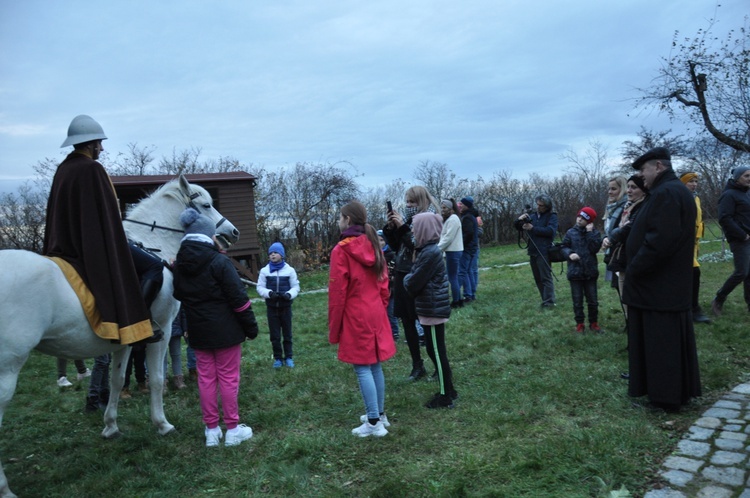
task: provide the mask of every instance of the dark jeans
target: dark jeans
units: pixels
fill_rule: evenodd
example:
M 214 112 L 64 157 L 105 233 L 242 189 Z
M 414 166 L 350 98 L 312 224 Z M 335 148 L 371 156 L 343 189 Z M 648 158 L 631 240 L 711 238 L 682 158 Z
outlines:
M 740 283 L 744 283 L 744 298 L 746 303 L 750 308 L 750 239 L 742 242 L 730 242 L 730 248 L 733 254 L 734 266 L 734 271 L 729 277 L 718 291 L 716 295 L 716 300 L 720 302 L 724 302 L 728 296 Z
M 131 375 L 135 368 L 135 374 L 136 382 L 140 384 L 145 384 L 146 380 L 146 368 L 145 364 L 146 356 L 146 348 L 132 348 L 126 367 L 125 378 L 123 388 L 129 388 Z
M 447 273 L 452 295 L 452 301 L 456 302 L 461 300 L 460 282 L 458 277 L 460 261 L 462 256 L 462 251 L 447 251 L 445 255 Z
M 293 357 L 292 334 L 292 311 L 291 306 L 278 308 L 267 306 L 267 318 L 270 334 L 270 341 L 272 345 L 274 359 L 279 360 Z M 283 335 L 283 349 L 282 346 L 282 333 Z
M 67 360 L 63 358 L 57 358 L 57 371 L 58 369 L 57 377 L 59 378 L 67 375 Z M 83 360 L 74 360 L 74 362 L 76 369 L 79 374 L 85 374 L 87 369 Z
M 398 318 L 394 316 L 394 297 L 392 294 L 388 302 L 387 311 L 388 317 L 394 339 L 398 338 L 400 334 L 399 329 L 399 322 Z
M 588 309 L 589 323 L 598 322 L 598 304 L 597 283 L 597 279 L 588 279 L 586 280 L 570 280 L 571 291 L 575 320 L 577 324 L 581 324 L 585 322 L 585 318 L 583 307 L 583 300 L 585 295 Z
M 110 389 L 109 382 L 109 370 L 111 359 L 111 354 L 105 354 L 95 358 L 94 365 L 92 369 L 88 394 L 89 398 L 95 399 L 102 403 L 107 403 Z M 106 396 L 107 399 L 102 399 Z
M 554 305 L 556 301 L 551 267 L 545 256 L 537 255 L 530 255 L 530 263 L 534 279 L 542 300 L 542 306 L 550 306 Z

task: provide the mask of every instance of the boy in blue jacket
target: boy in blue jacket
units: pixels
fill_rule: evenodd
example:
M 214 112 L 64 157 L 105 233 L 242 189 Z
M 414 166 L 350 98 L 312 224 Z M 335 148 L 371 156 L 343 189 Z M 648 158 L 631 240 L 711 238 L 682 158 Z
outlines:
M 300 288 L 296 272 L 290 265 L 285 262 L 285 251 L 282 243 L 276 242 L 270 246 L 268 251 L 269 261 L 268 265 L 261 269 L 256 289 L 259 295 L 265 299 L 267 312 L 267 316 L 274 358 L 273 368 L 280 368 L 283 364 L 290 368 L 294 368 L 292 337 L 292 301 L 299 294 Z
M 597 292 L 598 266 L 597 253 L 601 247 L 602 239 L 600 232 L 593 227 L 597 214 L 591 207 L 582 207 L 576 219 L 576 224 L 567 231 L 562 243 L 562 251 L 568 262 L 567 277 L 570 283 L 577 333 L 583 333 L 585 329 L 584 320 L 583 302 L 584 294 L 587 301 L 590 329 L 597 334 L 602 332 L 598 322 L 598 297 Z

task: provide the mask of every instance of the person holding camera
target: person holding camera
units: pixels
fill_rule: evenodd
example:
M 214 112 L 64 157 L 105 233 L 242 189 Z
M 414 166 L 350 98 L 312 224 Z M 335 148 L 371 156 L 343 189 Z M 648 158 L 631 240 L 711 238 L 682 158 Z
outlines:
M 530 208 L 515 221 L 514 225 L 517 230 L 528 238 L 527 252 L 530 258 L 530 263 L 535 282 L 542 300 L 541 305 L 543 309 L 554 308 L 556 299 L 552 274 L 552 269 L 550 265 L 548 252 L 558 227 L 557 213 L 553 211 L 552 199 L 547 194 L 541 194 L 534 199 L 537 207 L 537 212 L 531 212 Z
M 568 230 L 562 242 L 563 254 L 567 260 L 567 277 L 570 282 L 576 328 L 576 333 L 583 333 L 585 329 L 585 316 L 583 306 L 584 295 L 587 303 L 590 330 L 596 333 L 602 333 L 598 323 L 598 304 L 597 281 L 599 275 L 597 255 L 602 242 L 601 234 L 594 226 L 597 215 L 594 209 L 587 207 L 582 207 L 576 219 L 576 224 Z

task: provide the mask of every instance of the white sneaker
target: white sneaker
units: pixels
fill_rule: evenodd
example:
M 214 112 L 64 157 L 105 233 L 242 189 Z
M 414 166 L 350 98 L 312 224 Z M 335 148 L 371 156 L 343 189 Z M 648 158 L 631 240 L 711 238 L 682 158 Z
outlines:
M 68 380 L 66 376 L 61 376 L 57 381 L 57 385 L 62 388 L 65 387 L 71 387 L 73 384 Z
M 378 421 L 376 425 L 372 425 L 368 422 L 363 423 L 362 425 L 352 430 L 352 434 L 361 437 L 375 436 L 376 437 L 382 437 L 388 434 L 388 431 L 386 430 L 382 421 Z
M 206 444 L 207 447 L 214 447 L 219 445 L 219 441 L 223 438 L 223 434 L 220 427 L 217 427 L 213 429 L 206 428 L 205 430 Z
M 77 380 L 79 381 L 83 380 L 83 379 L 91 376 L 91 371 L 88 367 L 86 370 L 86 372 L 77 374 Z
M 227 430 L 226 435 L 225 446 L 233 446 L 238 445 L 242 442 L 249 439 L 253 437 L 253 432 L 251 428 L 244 424 L 239 424 L 235 429 Z
M 391 424 L 389 422 L 386 414 L 382 414 L 384 415 L 380 416 L 380 420 L 382 423 L 384 427 L 390 427 Z M 367 415 L 362 415 L 360 418 L 360 423 L 364 423 L 368 422 L 368 418 Z

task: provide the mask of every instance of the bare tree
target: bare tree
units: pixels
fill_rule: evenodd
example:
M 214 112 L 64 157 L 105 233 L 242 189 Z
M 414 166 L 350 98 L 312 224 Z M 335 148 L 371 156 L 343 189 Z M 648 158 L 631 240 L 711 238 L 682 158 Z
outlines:
M 43 247 L 47 194 L 41 191 L 39 187 L 29 182 L 27 182 L 19 188 L 18 194 L 0 194 L 0 249 L 24 249 L 40 253 Z
M 709 20 L 707 29 L 700 29 L 693 38 L 680 38 L 679 32 L 675 32 L 672 46 L 675 51 L 668 57 L 663 59 L 664 63 L 652 87 L 640 90 L 643 95 L 638 101 L 638 105 L 645 106 L 655 105 L 673 119 L 677 116 L 706 130 L 719 141 L 739 151 L 750 152 L 750 34 L 747 15 L 738 31 L 730 30 L 725 39 L 721 40 L 711 32 L 717 24 L 715 19 Z
M 128 153 L 119 152 L 115 160 L 108 164 L 107 170 L 110 174 L 122 176 L 145 175 L 151 173 L 150 166 L 154 159 L 153 154 L 155 150 L 154 146 L 139 147 L 136 143 L 127 143 Z

